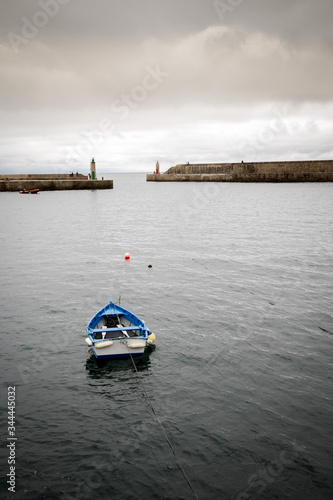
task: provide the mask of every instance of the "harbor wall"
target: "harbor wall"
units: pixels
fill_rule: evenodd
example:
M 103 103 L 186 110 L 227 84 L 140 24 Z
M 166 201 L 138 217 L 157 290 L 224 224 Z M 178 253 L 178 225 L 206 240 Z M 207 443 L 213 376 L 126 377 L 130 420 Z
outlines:
M 167 182 L 205 182 L 209 181 L 218 182 L 333 182 L 333 160 L 314 160 L 310 161 L 288 161 L 266 162 L 217 163 L 203 164 L 179 164 L 169 169 L 163 174 L 148 174 L 146 181 Z
M 82 179 L 89 180 L 87 175 L 77 173 L 72 175 L 63 173 L 59 174 L 52 173 L 52 174 L 0 174 L 0 180 L 43 180 L 57 179 L 58 180 L 62 179 L 65 180 L 70 180 L 77 179 L 84 180 Z
M 25 189 L 29 190 L 38 189 L 42 191 L 69 190 L 85 190 L 108 189 L 113 189 L 113 180 L 95 180 L 79 179 L 75 177 L 64 180 L 52 178 L 50 179 L 30 179 L 6 180 L 0 179 L 0 192 L 17 192 Z M 9 179 L 9 176 L 5 177 Z

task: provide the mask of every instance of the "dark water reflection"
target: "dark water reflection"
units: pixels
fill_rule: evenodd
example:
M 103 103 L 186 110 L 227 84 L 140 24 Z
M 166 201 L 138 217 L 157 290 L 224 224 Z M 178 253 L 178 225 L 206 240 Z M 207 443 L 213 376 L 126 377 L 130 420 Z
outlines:
M 93 379 L 105 378 L 112 377 L 113 372 L 122 372 L 131 371 L 135 373 L 136 369 L 139 372 L 148 371 L 151 365 L 150 360 L 150 356 L 153 351 L 153 348 L 148 348 L 146 352 L 141 356 L 136 356 L 132 358 L 108 359 L 97 359 L 92 352 L 86 362 L 86 370 L 89 377 Z M 133 360 L 135 364 L 135 368 L 133 365 Z

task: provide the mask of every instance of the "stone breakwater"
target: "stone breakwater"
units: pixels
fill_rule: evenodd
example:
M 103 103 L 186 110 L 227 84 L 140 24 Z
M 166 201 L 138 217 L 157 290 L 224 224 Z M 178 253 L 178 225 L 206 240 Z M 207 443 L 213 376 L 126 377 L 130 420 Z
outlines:
M 0 175 L 0 192 L 14 192 L 21 191 L 25 189 L 29 190 L 40 189 L 40 191 L 71 190 L 84 190 L 107 189 L 113 189 L 113 180 L 88 180 L 87 176 L 80 174 L 72 176 L 68 174 L 26 174 L 24 175 L 16 174 L 14 175 Z
M 206 164 L 179 164 L 169 169 L 163 174 L 148 174 L 146 179 L 147 181 L 168 182 L 184 182 L 188 181 L 197 182 L 205 182 L 209 181 L 218 182 L 333 182 L 333 160 L 315 160 L 311 161 L 287 161 L 265 162 L 218 163 Z

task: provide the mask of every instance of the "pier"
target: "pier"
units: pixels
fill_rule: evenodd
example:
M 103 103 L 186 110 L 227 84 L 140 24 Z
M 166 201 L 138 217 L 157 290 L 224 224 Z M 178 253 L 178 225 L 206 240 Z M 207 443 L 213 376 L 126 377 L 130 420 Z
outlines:
M 38 189 L 42 191 L 71 190 L 85 190 L 108 189 L 113 189 L 113 180 L 89 180 L 88 177 L 81 174 L 71 177 L 70 174 L 28 174 L 24 175 L 0 175 L 0 192 L 18 192 L 25 189 L 30 190 Z
M 152 174 L 147 174 L 146 180 L 156 182 L 261 182 L 333 182 L 333 160 L 314 160 L 310 161 L 292 161 L 258 162 L 220 163 L 198 164 L 179 164 L 169 169 L 163 174 L 156 173 Z
M 93 157 L 90 164 L 90 172 L 87 176 L 79 173 L 59 174 L 16 174 L 0 175 L 0 192 L 2 191 L 17 192 L 25 190 L 55 191 L 56 190 L 88 190 L 109 189 L 113 189 L 113 180 L 97 180 L 95 159 Z

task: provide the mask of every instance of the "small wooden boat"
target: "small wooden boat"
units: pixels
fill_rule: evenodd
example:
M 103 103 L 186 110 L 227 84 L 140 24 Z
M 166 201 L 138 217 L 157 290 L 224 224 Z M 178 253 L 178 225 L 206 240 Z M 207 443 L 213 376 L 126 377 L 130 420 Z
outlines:
M 87 333 L 85 340 L 88 346 L 91 347 L 97 359 L 124 357 L 142 355 L 148 345 L 153 345 L 156 339 L 155 335 L 149 331 L 144 322 L 131 312 L 116 304 L 111 302 L 100 310 L 89 322 L 86 327 Z
M 40 190 L 39 189 L 35 189 L 31 190 L 24 189 L 24 190 L 18 192 L 21 194 L 38 194 Z

